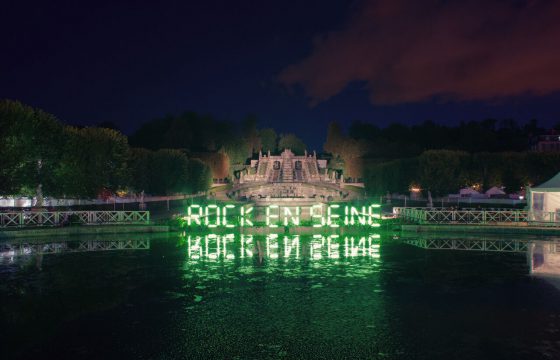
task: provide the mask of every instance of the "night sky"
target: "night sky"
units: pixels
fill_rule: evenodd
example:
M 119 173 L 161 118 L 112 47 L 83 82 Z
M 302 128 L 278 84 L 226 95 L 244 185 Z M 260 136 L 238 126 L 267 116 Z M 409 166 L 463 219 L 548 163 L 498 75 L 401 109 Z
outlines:
M 54 114 L 65 123 L 88 125 L 111 120 L 129 135 L 143 122 L 169 114 L 177 114 L 188 110 L 212 114 L 221 119 L 238 121 L 248 114 L 256 114 L 261 127 L 273 126 L 281 132 L 295 132 L 313 148 L 321 149 L 328 121 L 336 120 L 346 124 L 358 120 L 384 125 L 394 122 L 413 124 L 429 119 L 438 123 L 451 124 L 471 120 L 514 118 L 521 123 L 536 117 L 544 127 L 560 121 L 560 1 L 447 0 L 317 1 L 249 1 L 111 2 L 14 1 L 3 5 L 0 14 L 0 31 L 2 42 L 0 57 L 0 98 L 16 99 Z

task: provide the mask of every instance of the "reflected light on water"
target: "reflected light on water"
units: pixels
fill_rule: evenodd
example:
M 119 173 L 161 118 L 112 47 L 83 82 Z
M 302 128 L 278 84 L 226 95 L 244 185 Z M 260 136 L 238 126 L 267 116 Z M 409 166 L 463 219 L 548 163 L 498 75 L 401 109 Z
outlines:
M 238 259 L 257 257 L 261 259 L 295 259 L 306 258 L 311 260 L 332 259 L 361 257 L 368 258 L 380 258 L 379 245 L 380 234 L 370 234 L 366 236 L 315 235 L 308 237 L 303 237 L 299 235 L 287 235 L 271 234 L 264 236 L 237 234 L 208 234 L 206 235 L 184 235 L 181 241 L 185 241 L 187 245 L 187 254 L 189 259 L 196 260 L 218 260 L 231 261 Z

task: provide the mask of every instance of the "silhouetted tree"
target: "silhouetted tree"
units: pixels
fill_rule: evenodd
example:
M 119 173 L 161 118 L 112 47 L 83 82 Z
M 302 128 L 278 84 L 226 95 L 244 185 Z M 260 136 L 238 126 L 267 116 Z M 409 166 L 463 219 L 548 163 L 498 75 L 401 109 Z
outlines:
M 265 128 L 258 131 L 261 142 L 261 145 L 263 152 L 272 151 L 270 152 L 275 153 L 277 150 L 277 134 L 275 130 L 271 128 Z
M 306 149 L 306 144 L 299 138 L 293 134 L 290 133 L 286 134 L 281 134 L 279 138 L 278 147 L 281 152 L 283 149 L 290 149 L 293 153 L 302 155 Z

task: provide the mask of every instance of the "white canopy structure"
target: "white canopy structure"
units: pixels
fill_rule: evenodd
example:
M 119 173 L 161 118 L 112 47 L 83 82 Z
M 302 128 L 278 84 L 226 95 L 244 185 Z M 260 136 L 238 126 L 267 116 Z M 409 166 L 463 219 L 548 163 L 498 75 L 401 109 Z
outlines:
M 528 189 L 527 194 L 527 198 L 530 215 L 530 220 L 539 221 L 555 222 L 560 221 L 560 173 L 554 176 L 554 177 L 542 184 Z
M 480 197 L 481 194 L 477 191 L 469 187 L 465 187 L 467 188 L 460 189 L 459 193 L 461 197 Z
M 490 197 L 495 196 L 500 196 L 505 195 L 505 192 L 501 189 L 495 186 L 486 191 L 485 194 Z

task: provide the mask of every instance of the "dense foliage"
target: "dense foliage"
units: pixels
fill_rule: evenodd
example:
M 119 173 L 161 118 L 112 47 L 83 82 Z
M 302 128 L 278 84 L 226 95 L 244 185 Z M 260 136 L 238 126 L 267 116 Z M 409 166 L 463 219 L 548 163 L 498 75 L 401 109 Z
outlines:
M 294 134 L 281 134 L 279 137 L 275 130 L 270 128 L 258 129 L 256 120 L 253 116 L 249 116 L 238 125 L 224 121 L 219 121 L 210 116 L 189 112 L 178 116 L 169 116 L 162 119 L 157 119 L 143 124 L 130 138 L 131 145 L 154 150 L 163 148 L 176 149 L 182 149 L 188 153 L 224 151 L 228 156 L 232 166 L 244 165 L 246 161 L 259 151 L 276 153 L 281 151 L 285 148 L 291 148 L 295 153 L 302 154 L 306 148 L 305 143 Z
M 481 152 L 488 152 L 525 151 L 528 147 L 530 137 L 543 132 L 534 120 L 523 126 L 518 125 L 515 121 L 508 119 L 500 121 L 493 119 L 489 119 L 482 121 L 463 122 L 454 127 L 441 125 L 428 121 L 418 125 L 408 126 L 400 124 L 392 124 L 384 128 L 380 128 L 372 124 L 356 122 L 351 125 L 348 138 L 363 142 L 366 157 L 371 158 L 396 159 L 417 156 L 427 150 L 441 149 L 465 151 L 470 153 Z
M 163 195 L 178 193 L 193 193 L 208 190 L 211 180 L 210 169 L 198 159 L 188 159 L 186 152 L 178 150 L 160 150 L 130 149 L 127 137 L 116 130 L 100 127 L 77 128 L 63 125 L 54 116 L 15 101 L 4 100 L 0 102 L 0 157 L 2 161 L 0 165 L 0 195 L 35 195 L 40 189 L 44 195 L 62 197 L 94 197 L 107 192 L 127 191 L 138 192 L 144 191 L 148 194 Z
M 549 179 L 560 171 L 560 153 L 517 152 L 479 153 L 470 154 L 464 151 L 442 150 L 430 150 L 423 152 L 420 156 L 411 158 L 367 163 L 365 167 L 364 176 L 368 192 L 372 194 L 384 194 L 388 192 L 408 193 L 410 186 L 416 186 L 435 195 L 446 195 L 450 193 L 457 193 L 459 189 L 463 187 L 476 185 L 485 190 L 493 186 L 504 186 L 506 191 L 512 193 L 521 190 L 524 186 L 539 184 Z
M 45 192 L 59 193 L 58 182 L 56 176 L 60 163 L 61 151 L 64 141 L 61 135 L 63 130 L 62 125 L 51 115 L 35 109 L 25 106 L 18 102 L 8 101 L 1 101 L 0 106 L 0 157 L 1 161 L 0 172 L 0 193 L 16 193 L 28 194 L 35 193 L 37 186 L 41 184 Z
M 526 185 L 542 183 L 560 171 L 560 155 L 556 153 L 540 153 L 527 151 L 531 137 L 545 132 L 533 121 L 522 127 L 511 120 L 499 121 L 491 119 L 486 121 L 462 123 L 456 127 L 450 127 L 428 122 L 413 126 L 394 124 L 382 129 L 374 125 L 357 122 L 352 124 L 347 136 L 336 123 L 330 123 L 324 149 L 332 155 L 331 166 L 341 170 L 346 178 L 363 179 L 370 194 L 383 194 L 389 192 L 407 193 L 411 186 L 419 187 L 434 194 L 441 195 L 456 193 L 462 187 L 476 185 L 485 190 L 493 186 L 503 186 L 508 192 L 516 192 Z
M 306 144 L 294 134 L 277 134 L 273 128 L 258 129 L 255 116 L 249 116 L 239 124 L 217 120 L 212 117 L 191 112 L 154 120 L 144 124 L 131 136 L 130 141 L 111 123 L 96 127 L 77 128 L 63 125 L 54 116 L 14 101 L 2 100 L 0 108 L 0 195 L 34 195 L 40 190 L 48 196 L 94 197 L 107 192 L 127 191 L 158 195 L 201 192 L 209 188 L 212 176 L 219 178 L 230 177 L 244 169 L 249 159 L 259 151 L 277 153 L 288 147 L 296 154 L 304 154 Z M 364 180 L 369 194 L 384 194 L 388 192 L 406 192 L 415 185 L 436 195 L 455 193 L 460 187 L 478 185 L 484 190 L 492 186 L 503 186 L 510 192 L 518 191 L 522 186 L 541 183 L 560 171 L 560 155 L 555 153 L 527 153 L 529 137 L 543 132 L 534 121 L 522 127 L 512 121 L 485 120 L 481 122 L 463 123 L 454 128 L 429 122 L 413 126 L 394 124 L 384 128 L 357 122 L 352 125 L 346 135 L 336 123 L 330 123 L 324 149 L 330 158 L 329 167 L 349 179 Z

